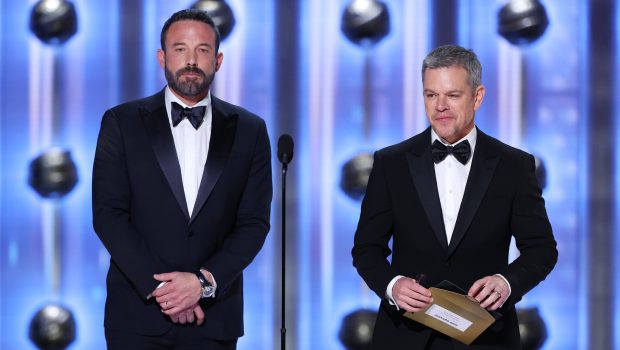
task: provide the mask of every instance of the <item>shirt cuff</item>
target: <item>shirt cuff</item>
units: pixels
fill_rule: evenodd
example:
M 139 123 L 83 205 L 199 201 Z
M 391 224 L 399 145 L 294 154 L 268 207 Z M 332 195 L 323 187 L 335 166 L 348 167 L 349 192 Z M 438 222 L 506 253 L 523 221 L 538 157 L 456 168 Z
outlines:
M 156 288 L 157 289 L 164 286 L 167 282 L 165 281 L 161 282 Z M 152 292 L 148 294 L 146 298 L 148 301 L 151 297 L 152 299 Z
M 501 277 L 505 282 L 507 284 L 509 293 L 508 292 L 507 300 L 510 297 L 511 293 L 511 286 L 507 279 L 502 275 L 500 274 L 495 274 L 495 276 Z
M 386 291 L 386 298 L 389 304 L 396 307 L 397 310 L 401 310 L 400 309 L 393 298 L 392 291 L 394 285 L 399 279 L 405 277 L 401 275 L 398 275 L 392 279 L 388 285 Z

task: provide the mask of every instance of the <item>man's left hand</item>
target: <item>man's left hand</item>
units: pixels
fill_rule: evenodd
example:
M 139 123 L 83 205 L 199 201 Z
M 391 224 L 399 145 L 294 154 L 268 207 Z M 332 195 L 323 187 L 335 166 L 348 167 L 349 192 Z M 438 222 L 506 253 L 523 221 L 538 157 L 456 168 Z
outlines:
M 468 293 L 468 295 L 479 302 L 481 307 L 491 311 L 496 310 L 502 306 L 509 296 L 509 288 L 504 279 L 495 275 L 493 276 L 488 276 L 478 280 L 472 285 Z
M 187 317 L 183 318 L 181 314 L 188 312 L 193 312 L 194 307 L 200 299 L 201 293 L 201 286 L 199 281 L 195 274 L 187 272 L 172 272 L 153 275 L 157 281 L 166 282 L 165 285 L 153 291 L 152 296 L 155 297 L 161 308 L 163 313 L 170 316 L 173 320 L 181 318 L 187 322 Z

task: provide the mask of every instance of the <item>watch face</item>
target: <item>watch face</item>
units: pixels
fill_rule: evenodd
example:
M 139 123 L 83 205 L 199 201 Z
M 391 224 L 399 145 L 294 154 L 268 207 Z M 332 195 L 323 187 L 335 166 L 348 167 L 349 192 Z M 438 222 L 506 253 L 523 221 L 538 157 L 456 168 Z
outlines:
M 202 288 L 202 293 L 201 297 L 203 298 L 207 298 L 212 296 L 214 293 L 214 287 L 209 285 Z

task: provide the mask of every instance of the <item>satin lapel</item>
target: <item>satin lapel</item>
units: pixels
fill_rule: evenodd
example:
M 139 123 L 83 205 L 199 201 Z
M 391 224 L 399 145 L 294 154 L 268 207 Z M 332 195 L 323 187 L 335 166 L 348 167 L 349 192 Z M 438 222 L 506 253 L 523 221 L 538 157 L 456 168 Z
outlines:
M 160 166 L 176 199 L 187 219 L 189 220 L 189 214 L 185 197 L 184 192 L 180 167 L 176 152 L 173 138 L 165 107 L 163 103 L 164 99 L 163 94 L 161 94 L 161 105 L 152 110 L 143 109 L 142 116 L 144 124 L 148 132 L 151 143 Z
M 190 220 L 190 224 L 204 205 L 221 175 L 225 165 L 229 157 L 232 146 L 234 140 L 238 116 L 235 114 L 227 114 L 223 109 L 219 100 L 212 96 L 212 128 L 208 154 L 192 216 Z
M 448 246 L 440 201 L 437 186 L 435 173 L 430 148 L 430 133 L 428 133 L 428 138 L 423 138 L 426 145 L 422 146 L 419 145 L 418 149 L 406 154 L 407 159 L 411 176 L 420 200 L 433 230 L 441 246 L 447 250 Z
M 499 161 L 498 157 L 494 155 L 486 153 L 488 149 L 487 144 L 487 136 L 478 130 L 477 140 L 471 167 L 457 219 L 451 240 L 448 250 L 448 256 L 453 253 L 465 235 L 476 213 L 487 190 Z

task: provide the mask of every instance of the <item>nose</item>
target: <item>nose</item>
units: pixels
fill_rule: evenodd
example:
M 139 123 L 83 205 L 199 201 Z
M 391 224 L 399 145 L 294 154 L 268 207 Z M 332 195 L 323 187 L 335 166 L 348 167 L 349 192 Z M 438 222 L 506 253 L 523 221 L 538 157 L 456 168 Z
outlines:
M 441 96 L 441 95 L 437 97 L 436 104 L 435 106 L 436 110 L 441 112 L 449 109 L 449 106 L 447 102 L 447 97 L 445 96 Z
M 187 63 L 188 66 L 195 66 L 196 64 L 196 55 L 193 51 L 189 50 L 188 52 Z

